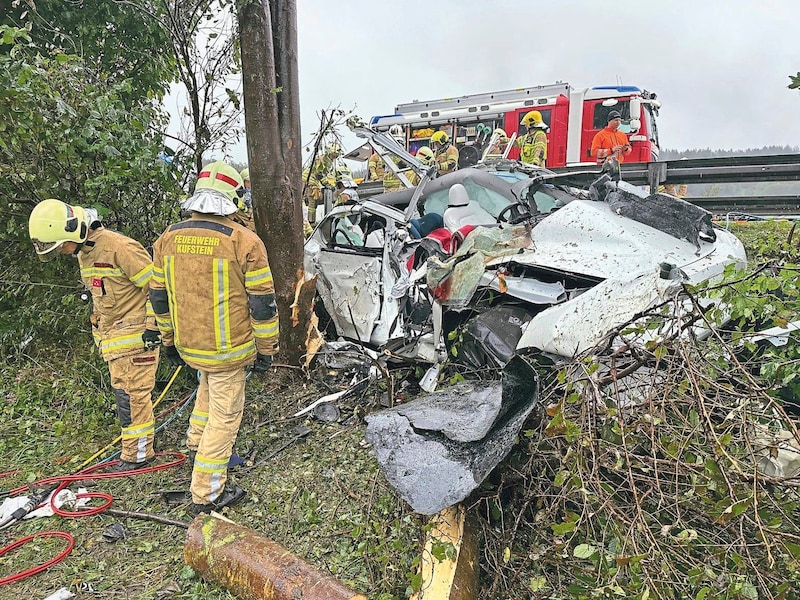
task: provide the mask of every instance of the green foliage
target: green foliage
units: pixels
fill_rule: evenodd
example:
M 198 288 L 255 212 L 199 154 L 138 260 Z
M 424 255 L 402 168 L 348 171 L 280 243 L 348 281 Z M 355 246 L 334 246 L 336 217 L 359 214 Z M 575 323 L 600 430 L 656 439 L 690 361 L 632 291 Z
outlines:
M 104 73 L 110 84 L 130 83 L 119 90 L 126 105 L 146 104 L 152 100 L 162 98 L 168 89 L 168 83 L 177 78 L 177 69 L 168 33 L 157 19 L 164 11 L 161 2 L 134 3 L 99 0 L 82 0 L 78 2 L 64 2 L 60 0 L 36 0 L 36 2 L 13 2 L 0 17 L 0 26 L 26 27 L 33 44 L 52 55 L 67 54 L 79 55 L 87 64 L 91 64 L 100 72 Z
M 494 560 L 487 570 L 491 597 L 517 597 L 521 578 L 530 589 L 560 589 L 560 598 L 701 598 L 712 599 L 791 598 L 800 585 L 800 556 L 796 467 L 786 461 L 797 454 L 800 442 L 793 437 L 794 420 L 786 410 L 797 410 L 800 341 L 795 333 L 783 346 L 754 341 L 753 331 L 784 325 L 800 316 L 799 254 L 786 225 L 757 224 L 746 242 L 751 257 L 757 250 L 780 259 L 757 264 L 744 273 L 729 269 L 724 282 L 686 290 L 704 310 L 693 317 L 716 327 L 718 333 L 703 342 L 687 336 L 661 336 L 624 354 L 596 349 L 559 368 L 542 383 L 546 418 L 525 432 L 527 465 L 513 467 L 518 477 L 505 479 L 480 509 L 490 514 L 498 497 L 505 497 L 504 513 L 515 515 L 513 527 L 496 521 L 483 529 Z M 646 320 L 632 323 L 619 335 L 629 345 L 636 336 L 653 331 Z M 650 315 L 660 324 L 687 317 L 664 306 Z
M 86 309 L 78 305 L 73 293 L 79 288 L 77 265 L 67 258 L 44 266 L 36 259 L 27 236 L 27 218 L 34 204 L 53 196 L 72 204 L 97 207 L 105 214 L 104 223 L 149 245 L 177 214 L 178 189 L 174 169 L 157 158 L 162 146 L 158 133 L 165 123 L 165 116 L 150 105 L 130 106 L 123 100 L 130 87 L 129 81 L 114 81 L 72 55 L 43 56 L 25 30 L 0 27 L 0 37 L 4 42 L 0 56 L 0 196 L 7 208 L 0 226 L 0 281 L 0 356 L 18 351 L 35 330 L 37 341 L 75 339 L 85 322 Z

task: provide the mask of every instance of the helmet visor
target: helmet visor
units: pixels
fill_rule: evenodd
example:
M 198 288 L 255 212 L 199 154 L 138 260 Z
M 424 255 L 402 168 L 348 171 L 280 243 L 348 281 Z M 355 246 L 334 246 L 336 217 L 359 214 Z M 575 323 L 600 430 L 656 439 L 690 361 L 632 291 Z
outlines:
M 42 262 L 48 262 L 54 259 L 64 242 L 65 241 L 43 242 L 36 239 L 32 240 L 37 255 Z

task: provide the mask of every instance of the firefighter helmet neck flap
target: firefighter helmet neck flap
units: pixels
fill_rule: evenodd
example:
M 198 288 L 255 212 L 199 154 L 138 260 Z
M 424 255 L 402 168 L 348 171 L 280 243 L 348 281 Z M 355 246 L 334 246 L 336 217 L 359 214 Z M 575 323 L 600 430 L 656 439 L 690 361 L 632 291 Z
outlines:
M 56 199 L 48 199 L 36 204 L 29 218 L 29 235 L 33 243 L 38 257 L 43 261 L 49 261 L 54 258 L 63 244 L 67 242 L 75 242 L 79 250 L 87 238 L 92 224 L 99 220 L 96 210 L 70 205 Z
M 435 155 L 433 151 L 427 146 L 423 146 L 419 148 L 416 154 L 417 159 L 425 166 L 430 166 L 434 163 L 435 159 Z
M 181 206 L 184 210 L 206 214 L 225 216 L 236 213 L 239 209 L 238 204 L 240 199 L 244 197 L 245 190 L 241 176 L 235 169 L 223 161 L 217 161 L 205 166 L 198 176 L 194 194 L 182 202 Z

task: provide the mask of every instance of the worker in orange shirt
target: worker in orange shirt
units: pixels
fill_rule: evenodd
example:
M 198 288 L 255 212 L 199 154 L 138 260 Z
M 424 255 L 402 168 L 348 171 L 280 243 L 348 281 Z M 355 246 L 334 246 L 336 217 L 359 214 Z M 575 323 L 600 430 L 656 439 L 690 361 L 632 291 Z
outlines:
M 632 148 L 625 133 L 619 130 L 621 122 L 621 114 L 615 110 L 608 113 L 608 125 L 598 132 L 593 138 L 591 148 L 591 156 L 600 165 L 610 158 L 614 157 L 618 159 L 619 163 L 624 163 L 624 157 L 631 153 Z

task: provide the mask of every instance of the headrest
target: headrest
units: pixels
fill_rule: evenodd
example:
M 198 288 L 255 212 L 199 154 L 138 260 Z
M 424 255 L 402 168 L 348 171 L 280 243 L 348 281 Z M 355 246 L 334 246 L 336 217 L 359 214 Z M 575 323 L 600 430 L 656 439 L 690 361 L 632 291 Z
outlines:
M 460 207 L 467 206 L 470 201 L 467 191 L 463 185 L 459 183 L 455 183 L 450 189 L 449 192 L 448 207 Z

